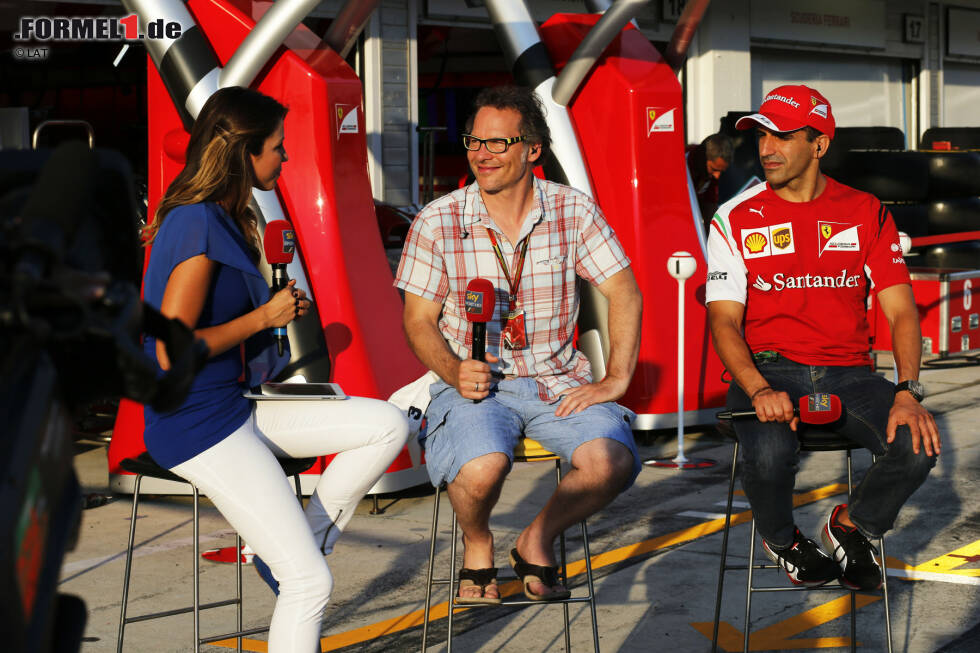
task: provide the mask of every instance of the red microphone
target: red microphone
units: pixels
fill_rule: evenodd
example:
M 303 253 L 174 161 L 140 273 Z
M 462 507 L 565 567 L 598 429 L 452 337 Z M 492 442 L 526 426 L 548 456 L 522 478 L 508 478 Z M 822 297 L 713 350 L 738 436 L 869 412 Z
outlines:
M 295 233 L 290 224 L 284 220 L 277 220 L 267 223 L 263 242 L 266 259 L 272 268 L 272 295 L 286 287 L 289 280 L 286 271 L 286 265 L 292 262 L 295 251 Z M 272 332 L 276 341 L 279 355 L 283 356 L 287 336 L 285 327 L 275 327 Z
M 473 324 L 473 333 L 472 358 L 481 361 L 485 361 L 486 332 L 486 322 L 492 318 L 495 304 L 495 289 L 491 282 L 485 279 L 477 278 L 468 283 L 465 296 L 465 309 L 467 320 Z
M 815 393 L 801 397 L 798 401 L 798 406 L 794 408 L 794 414 L 799 417 L 801 422 L 810 425 L 820 425 L 832 423 L 838 420 L 842 414 L 842 406 L 839 396 L 827 393 Z M 716 414 L 716 418 L 724 420 L 746 418 L 757 418 L 756 410 L 741 410 L 739 411 L 723 411 Z

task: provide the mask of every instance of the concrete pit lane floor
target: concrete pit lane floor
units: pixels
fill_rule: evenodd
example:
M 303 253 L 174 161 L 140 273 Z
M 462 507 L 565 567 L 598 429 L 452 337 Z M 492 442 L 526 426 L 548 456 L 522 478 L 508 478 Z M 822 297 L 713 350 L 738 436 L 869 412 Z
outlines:
M 715 467 L 686 471 L 644 467 L 635 485 L 589 521 L 602 651 L 709 651 L 731 444 L 711 429 L 697 434 L 693 428 L 686 438 L 688 455 L 717 460 Z M 910 498 L 886 540 L 894 651 L 962 653 L 980 651 L 980 437 L 980 365 L 924 370 L 922 378 L 930 394 L 924 403 L 935 415 L 944 437 L 942 454 L 928 481 Z M 366 498 L 328 561 L 336 579 L 322 626 L 322 651 L 419 651 L 432 499 L 431 488 L 423 487 L 380 497 L 384 515 L 369 515 L 373 502 Z M 131 498 L 122 494 L 110 502 L 84 511 L 78 545 L 64 560 L 59 590 L 83 597 L 89 611 L 82 652 L 115 651 Z M 191 603 L 191 506 L 189 497 L 150 497 L 141 502 L 129 615 L 182 607 Z M 847 650 L 849 639 L 848 600 L 845 592 L 774 592 L 753 597 L 751 650 Z M 561 608 L 546 606 L 472 609 L 456 613 L 454 645 L 458 651 L 562 651 Z M 554 489 L 552 463 L 515 464 L 492 519 L 497 545 L 496 564 L 509 574 L 506 556 L 516 536 Z M 843 453 L 804 455 L 797 481 L 796 523 L 819 542 L 819 527 L 833 506 L 844 500 L 846 478 Z M 145 653 L 193 650 L 190 614 L 127 625 L 125 650 Z M 722 611 L 721 651 L 742 650 L 744 572 L 729 572 Z M 859 650 L 885 651 L 881 593 L 861 593 L 857 618 Z M 249 566 L 244 569 L 245 627 L 267 625 L 275 597 Z M 75 461 L 85 493 L 108 493 L 104 446 L 80 446 Z M 235 594 L 234 566 L 202 561 L 202 601 L 215 601 Z M 201 508 L 201 549 L 234 545 L 234 532 L 206 499 Z M 572 650 L 593 650 L 588 605 L 570 606 Z M 637 434 L 644 459 L 673 457 L 677 445 L 672 432 Z M 447 588 L 436 588 L 429 651 L 445 651 Z M 202 635 L 235 630 L 234 608 L 224 607 L 202 613 Z M 743 516 L 732 532 L 730 556 L 743 563 L 748 553 L 747 505 L 736 503 L 735 514 Z M 573 595 L 585 591 L 581 542 L 574 528 L 568 545 Z M 443 512 L 437 574 L 444 575 L 448 558 L 449 510 Z M 757 571 L 756 584 L 789 585 L 781 571 Z M 871 461 L 867 451 L 855 452 L 855 474 L 858 479 Z M 243 650 L 265 651 L 265 634 L 246 638 Z M 501 586 L 504 595 L 519 593 L 517 582 Z M 234 650 L 234 641 L 202 650 Z

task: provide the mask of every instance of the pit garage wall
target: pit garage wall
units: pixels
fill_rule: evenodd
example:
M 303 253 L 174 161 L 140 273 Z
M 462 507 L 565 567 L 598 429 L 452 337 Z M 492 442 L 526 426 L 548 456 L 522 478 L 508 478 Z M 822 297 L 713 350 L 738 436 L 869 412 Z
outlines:
M 697 142 L 718 129 L 720 119 L 729 111 L 746 111 L 757 107 L 766 91 L 781 83 L 805 83 L 821 89 L 832 101 L 840 126 L 897 126 L 907 135 L 908 147 L 916 147 L 923 131 L 932 126 L 980 126 L 980 119 L 975 109 L 980 99 L 980 0 L 959 0 L 955 5 L 917 0 L 824 0 L 818 4 L 807 0 L 730 0 L 712 3 L 695 38 L 684 72 L 689 142 Z M 952 10 L 954 17 L 952 30 L 947 17 Z
M 418 141 L 415 131 L 418 120 L 416 45 L 417 41 L 416 21 L 419 10 L 417 0 L 383 0 L 366 27 L 356 66 L 364 85 L 366 130 L 369 155 L 369 170 L 375 199 L 399 206 L 406 206 L 418 202 L 418 184 L 412 181 L 418 179 Z
M 943 120 L 943 126 L 955 127 L 980 125 L 980 33 L 980 2 L 969 3 L 959 2 L 954 6 L 947 7 L 940 17 L 944 19 L 948 42 L 942 69 L 943 89 L 941 109 Z

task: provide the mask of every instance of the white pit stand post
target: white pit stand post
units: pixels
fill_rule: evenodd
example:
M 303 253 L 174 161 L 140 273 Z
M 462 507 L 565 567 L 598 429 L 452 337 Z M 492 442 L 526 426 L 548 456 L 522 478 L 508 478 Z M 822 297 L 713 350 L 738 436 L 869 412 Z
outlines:
M 717 462 L 709 459 L 693 459 L 685 457 L 684 446 L 684 390 L 685 384 L 684 369 L 685 347 L 685 296 L 684 289 L 686 280 L 693 276 L 697 268 L 697 262 L 693 255 L 686 251 L 676 251 L 667 259 L 667 272 L 678 281 L 678 299 L 677 378 L 678 416 L 677 429 L 678 451 L 676 458 L 661 460 L 652 459 L 644 462 L 647 466 L 680 469 L 700 469 L 714 466 Z

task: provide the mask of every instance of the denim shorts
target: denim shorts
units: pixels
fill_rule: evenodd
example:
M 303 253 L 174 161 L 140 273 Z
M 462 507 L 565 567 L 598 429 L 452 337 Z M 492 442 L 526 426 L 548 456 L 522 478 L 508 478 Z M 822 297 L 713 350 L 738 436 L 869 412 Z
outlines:
M 521 377 L 503 379 L 492 383 L 489 396 L 478 403 L 460 396 L 456 389 L 440 380 L 430 387 L 431 400 L 426 413 L 427 426 L 420 440 L 425 450 L 426 467 L 433 485 L 438 486 L 454 479 L 463 465 L 473 459 L 491 453 L 504 453 L 513 463 L 513 453 L 522 434 L 537 441 L 544 447 L 569 462 L 577 446 L 598 438 L 607 438 L 622 443 L 633 455 L 633 474 L 623 491 L 632 485 L 641 468 L 641 463 L 630 426 L 636 415 L 632 411 L 614 402 L 595 404 L 578 413 L 559 418 L 554 414 L 561 398 L 549 403 L 539 399 L 537 384 L 533 378 Z

